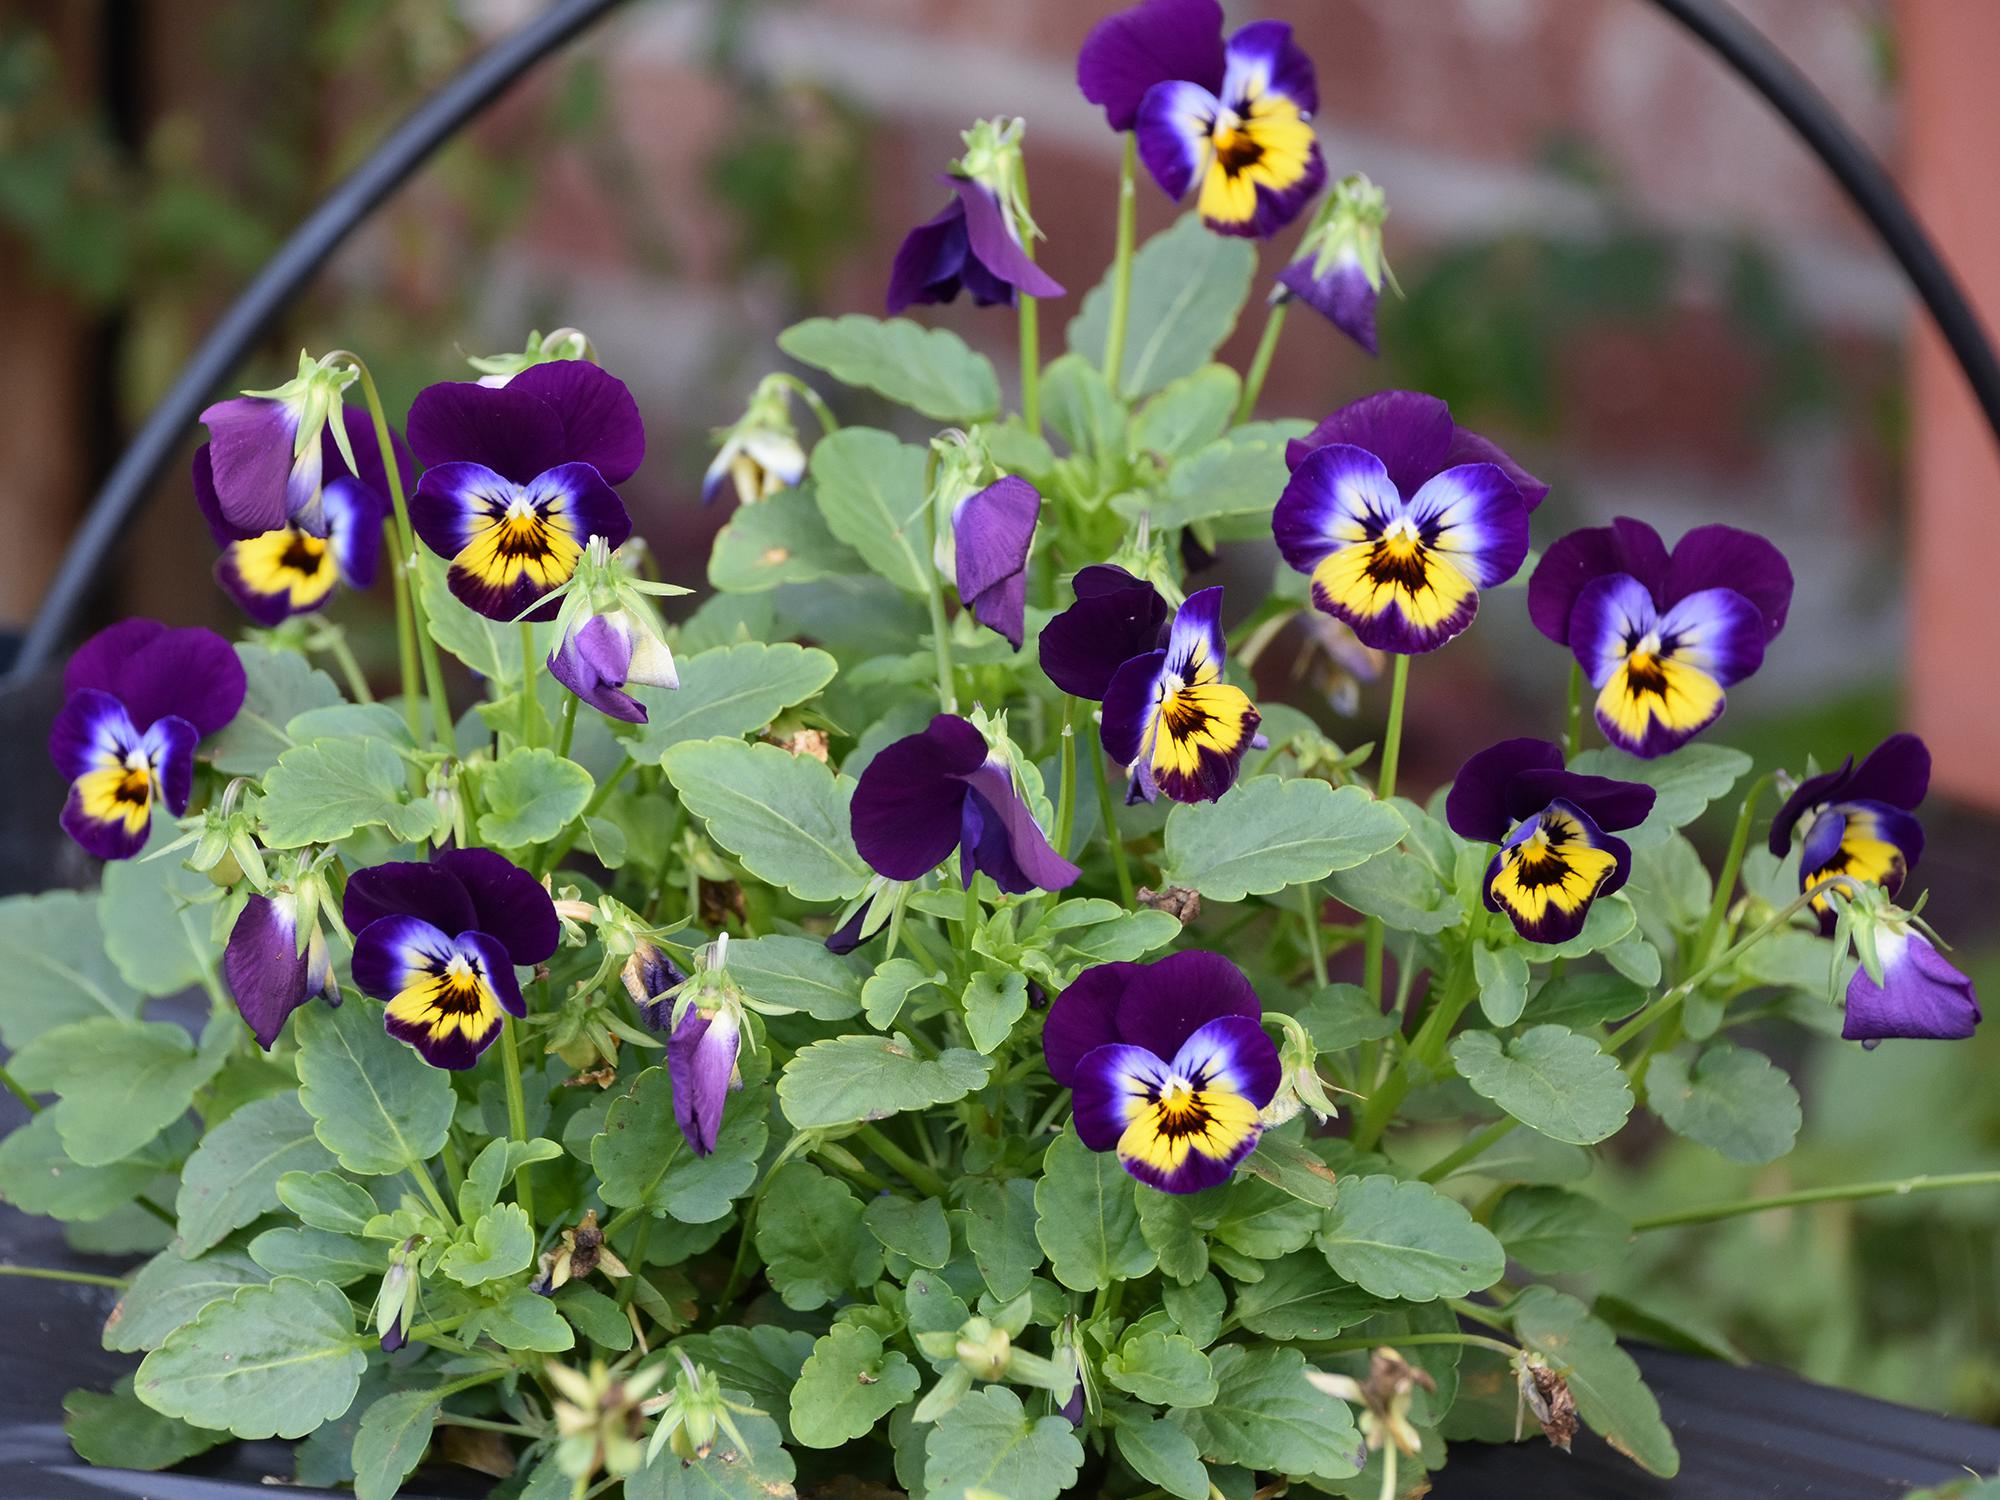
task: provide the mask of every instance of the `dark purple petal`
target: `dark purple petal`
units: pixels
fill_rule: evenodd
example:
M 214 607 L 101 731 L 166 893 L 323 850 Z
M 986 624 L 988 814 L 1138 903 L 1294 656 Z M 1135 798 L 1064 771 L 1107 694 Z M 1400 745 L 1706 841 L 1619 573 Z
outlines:
M 1442 467 L 1447 468 L 1479 463 L 1489 463 L 1501 469 L 1515 486 L 1524 508 L 1531 513 L 1546 497 L 1549 487 L 1532 475 L 1490 440 L 1455 425 L 1451 443 L 1442 461 Z
M 1318 110 L 1316 78 L 1312 61 L 1294 39 L 1291 24 L 1275 20 L 1260 20 L 1244 25 L 1232 35 L 1225 48 L 1225 81 L 1218 92 L 1233 105 L 1244 98 L 1275 94 L 1290 100 L 1302 115 L 1309 116 Z
M 1564 764 L 1563 748 L 1544 739 L 1520 738 L 1499 742 L 1472 755 L 1459 769 L 1446 799 L 1446 821 L 1455 833 L 1472 841 L 1495 843 L 1503 840 L 1523 815 L 1510 810 L 1510 790 L 1521 772 L 1560 770 Z M 1538 811 L 1545 801 L 1529 812 Z
M 328 526 L 328 537 L 342 581 L 352 588 L 367 589 L 373 582 L 383 542 L 383 525 L 388 513 L 387 501 L 363 482 L 350 477 L 329 482 L 323 493 L 323 508 Z
M 1078 85 L 1085 98 L 1102 107 L 1113 131 L 1132 130 L 1143 98 L 1153 85 L 1173 80 L 1193 81 L 1214 93 L 1221 89 L 1225 66 L 1221 7 L 1213 0 L 1144 0 L 1139 4 L 1106 18 L 1093 28 L 1079 51 L 1076 74 Z
M 963 802 L 970 789 L 961 778 L 983 766 L 988 752 L 985 739 L 969 721 L 952 714 L 935 715 L 926 729 L 883 748 L 863 772 L 850 806 L 851 831 L 859 854 L 878 873 L 894 880 L 916 880 L 942 862 L 961 841 Z
M 1768 842 L 1769 851 L 1780 860 L 1789 852 L 1792 835 L 1797 825 L 1807 812 L 1838 799 L 1845 792 L 1853 777 L 1855 761 L 1850 754 L 1836 769 L 1806 779 L 1800 783 L 1783 805 L 1774 819 Z
M 1657 532 L 1641 521 L 1620 517 L 1607 527 L 1578 529 L 1562 537 L 1545 552 L 1529 581 L 1528 605 L 1531 621 L 1544 636 L 1560 645 L 1570 645 L 1571 618 L 1577 601 L 1587 586 L 1602 577 L 1625 574 L 1637 579 L 1659 609 L 1664 607 L 1670 556 Z
M 546 661 L 551 674 L 576 696 L 609 717 L 631 723 L 648 723 L 648 709 L 623 689 L 631 663 L 631 640 L 610 627 L 603 616 L 592 615 L 578 628 L 570 631 Z
M 913 304 L 948 303 L 958 294 L 969 253 L 964 204 L 955 197 L 940 213 L 909 231 L 894 257 L 885 308 L 892 317 Z
M 1241 971 L 1223 955 L 1201 950 L 1187 950 L 1147 964 L 1137 964 L 1117 1002 L 1116 1025 L 1119 1039 L 1145 1048 L 1163 1059 L 1172 1059 L 1189 1037 L 1206 1024 L 1223 1016 L 1242 1016 L 1254 1022 L 1261 1018 L 1261 1002 Z
M 1064 692 L 1092 701 L 1102 701 L 1113 675 L 1127 660 L 1158 648 L 1169 611 L 1154 586 L 1113 565 L 1093 565 L 1080 570 L 1072 581 L 1077 602 L 1047 623 L 1040 635 L 1038 649 L 1043 672 Z
M 219 508 L 229 525 L 255 533 L 281 528 L 292 514 L 287 497 L 293 474 L 298 415 L 288 404 L 268 397 L 239 396 L 210 406 L 199 417 L 210 431 L 210 471 Z
M 710 1018 L 690 1008 L 667 1044 L 667 1062 L 673 1090 L 675 1118 L 684 1137 L 697 1156 L 708 1156 L 715 1150 L 727 1096 L 734 1084 L 740 1037 L 736 1022 L 726 1014 Z
M 1127 768 L 1142 757 L 1155 716 L 1161 681 L 1168 662 L 1168 652 L 1162 648 L 1128 660 L 1116 670 L 1105 690 L 1100 726 L 1100 741 L 1113 764 Z
M 418 539 L 438 555 L 451 560 L 470 544 L 495 510 L 503 510 L 517 491 L 515 483 L 502 473 L 474 462 L 445 462 L 427 468 L 409 499 L 410 521 Z
M 540 467 L 547 468 L 566 463 L 588 463 L 612 486 L 625 482 L 641 465 L 645 452 L 644 428 L 637 404 L 626 384 L 590 360 L 566 360 L 537 363 L 516 374 L 505 390 L 540 399 L 556 414 L 561 430 L 557 454 Z
M 406 427 L 410 449 L 427 470 L 443 465 L 478 464 L 517 484 L 524 484 L 548 468 L 568 460 L 562 417 L 545 401 L 519 386 L 527 371 L 502 388 L 485 387 L 474 381 L 441 382 L 420 392 L 411 407 Z
M 953 179 L 953 187 L 965 209 L 965 225 L 970 253 L 991 275 L 1022 293 L 1039 298 L 1063 297 L 1065 289 L 1035 263 L 1012 231 L 999 201 L 991 189 L 976 180 Z
M 1375 315 L 1380 294 L 1356 259 L 1349 257 L 1337 259 L 1323 275 L 1315 274 L 1315 260 L 1311 256 L 1292 262 L 1278 277 L 1279 283 L 1327 319 L 1371 355 L 1380 354 Z
M 1347 444 L 1371 452 L 1381 461 L 1400 495 L 1414 495 L 1426 480 L 1446 466 L 1455 431 L 1447 403 L 1435 397 L 1412 391 L 1387 391 L 1364 397 L 1334 412 L 1303 438 L 1289 441 L 1286 454 L 1288 466 L 1296 469 L 1310 453 L 1330 444 Z
M 223 513 L 214 486 L 210 455 L 210 445 L 204 443 L 196 450 L 192 464 L 191 478 L 198 508 L 217 545 L 222 546 L 260 534 L 250 529 L 232 524 Z
M 299 949 L 296 898 L 286 892 L 275 899 L 253 894 L 233 926 L 222 960 L 223 976 L 244 1020 L 248 1023 L 260 1046 L 268 1052 L 275 1043 L 291 1013 L 307 1003 L 325 984 L 314 985 L 310 956 Z
M 1842 1037 L 1870 1044 L 1886 1038 L 1959 1039 L 1971 1037 L 1982 1016 L 1973 983 L 1938 952 L 1924 936 L 1913 931 L 1905 935 L 1882 930 L 1877 940 L 1884 982 L 1878 986 L 1863 967 L 1857 968 L 1849 983 Z
M 653 1030 L 667 1030 L 678 995 L 673 993 L 690 978 L 667 953 L 648 942 L 643 942 L 621 972 L 622 981 L 646 1025 Z
M 1557 801 L 1565 801 L 1586 812 L 1599 829 L 1610 832 L 1637 827 L 1650 814 L 1658 793 L 1652 786 L 1558 769 L 1526 770 L 1514 778 L 1509 790 L 1508 812 L 1515 820 L 1527 817 Z
M 530 967 L 551 957 L 560 943 L 560 924 L 549 893 L 536 878 L 497 853 L 483 848 L 454 848 L 438 854 L 434 866 L 455 878 L 467 894 L 474 918 L 465 925 L 496 938 L 516 965 Z
M 450 869 L 422 861 L 389 862 L 357 871 L 348 880 L 342 904 L 343 921 L 351 934 L 358 936 L 379 919 L 407 916 L 417 918 L 443 934 L 478 927 L 478 915 L 464 883 Z
M 65 669 L 65 692 L 71 694 L 88 687 L 106 692 L 123 704 L 135 725 L 145 725 L 170 714 L 190 721 L 204 737 L 225 726 L 241 707 L 246 685 L 242 665 L 233 648 L 219 634 L 197 627 L 170 629 L 154 620 L 130 619 L 107 628 L 79 647 Z
M 1908 810 L 1917 807 L 1927 795 L 1931 771 L 1931 754 L 1922 739 L 1912 733 L 1897 733 L 1888 737 L 1868 754 L 1841 792 L 1843 798 L 1877 801 Z
M 968 497 L 957 509 L 953 525 L 957 591 L 979 621 L 1019 648 L 1024 635 L 1025 572 L 1042 499 L 1030 482 L 1009 475 Z
M 961 838 L 969 831 L 975 834 L 963 856 L 963 883 L 969 887 L 971 869 L 975 868 L 992 878 L 1001 890 L 1014 895 L 1036 890 L 1053 891 L 1064 889 L 1080 877 L 1080 870 L 1054 850 L 1025 802 L 1019 796 L 1006 769 L 990 760 L 960 780 L 970 789 L 961 818 Z M 969 830 L 965 824 L 975 818 L 976 826 Z
M 1708 525 L 1688 531 L 1675 546 L 1667 570 L 1662 605 L 1668 607 L 1700 591 L 1720 588 L 1732 590 L 1755 605 L 1768 641 L 1783 629 L 1793 591 L 1793 578 L 1788 564 L 1777 548 L 1762 536 L 1725 525 Z
M 824 939 L 824 946 L 829 952 L 843 956 L 855 951 L 865 939 L 861 933 L 870 913 L 871 903 L 864 901 L 855 911 L 850 918 Z
M 1043 1041 L 1046 1064 L 1057 1084 L 1074 1088 L 1080 1061 L 1094 1049 L 1122 1041 L 1116 1018 L 1126 987 L 1145 971 L 1141 964 L 1117 961 L 1086 968 L 1052 1003 L 1044 1024 Z

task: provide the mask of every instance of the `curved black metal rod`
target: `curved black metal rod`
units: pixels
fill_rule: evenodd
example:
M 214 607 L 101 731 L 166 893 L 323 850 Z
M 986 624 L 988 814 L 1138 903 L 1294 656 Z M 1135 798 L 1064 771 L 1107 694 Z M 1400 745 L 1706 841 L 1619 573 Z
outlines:
M 311 212 L 219 320 L 135 436 L 100 489 L 22 643 L 9 680 L 22 680 L 43 668 L 68 635 L 98 571 L 134 512 L 158 481 L 199 414 L 284 309 L 354 229 L 441 146 L 535 65 L 617 6 L 623 0 L 557 0 L 535 18 L 479 56 L 413 110 L 387 138 Z
M 1651 0 L 1655 7 L 1681 24 L 1762 95 L 1827 168 L 1897 262 L 1947 342 L 2000 443 L 2000 359 L 1966 295 L 1886 169 L 1850 129 L 1822 93 L 1764 36 L 1723 0 Z

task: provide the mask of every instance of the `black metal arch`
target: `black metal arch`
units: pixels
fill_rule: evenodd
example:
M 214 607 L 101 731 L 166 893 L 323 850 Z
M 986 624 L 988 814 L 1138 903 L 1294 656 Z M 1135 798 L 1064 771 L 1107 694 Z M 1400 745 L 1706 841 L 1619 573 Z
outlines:
M 44 667 L 70 632 L 95 576 L 130 517 L 157 482 L 198 414 L 293 297 L 351 232 L 445 142 L 537 63 L 615 8 L 623 0 L 555 0 L 541 15 L 479 57 L 411 113 L 352 174 L 333 189 L 224 314 L 146 421 L 98 492 L 18 653 L 9 682 L 24 680 Z M 1938 325 L 2000 443 L 2000 360 L 1968 299 L 1887 171 L 1815 87 L 1774 46 L 1722 0 L 1651 0 L 1761 94 L 1821 161 L 1874 230 Z

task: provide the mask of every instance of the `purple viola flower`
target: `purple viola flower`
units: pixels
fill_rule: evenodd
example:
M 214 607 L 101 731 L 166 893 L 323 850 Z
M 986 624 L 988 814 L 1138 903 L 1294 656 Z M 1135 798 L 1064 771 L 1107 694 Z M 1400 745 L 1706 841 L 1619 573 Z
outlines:
M 1493 442 L 1453 422 L 1448 404 L 1439 398 L 1412 391 L 1386 391 L 1357 400 L 1331 414 L 1303 438 L 1288 441 L 1286 452 L 1287 467 L 1296 471 L 1310 453 L 1329 444 L 1345 444 L 1365 449 L 1381 460 L 1399 494 L 1413 495 L 1445 470 L 1471 464 L 1491 464 L 1502 470 L 1515 486 L 1524 508 L 1532 514 L 1546 496 L 1549 487 L 1531 475 Z
M 343 903 L 343 919 L 355 938 L 352 971 L 356 987 L 387 1004 L 385 1027 L 391 1035 L 410 1044 L 433 1066 L 456 1070 L 470 1068 L 497 1034 L 505 1014 L 526 1015 L 514 967 L 538 965 L 553 954 L 560 940 L 560 924 L 549 894 L 531 875 L 492 851 L 470 848 L 444 851 L 432 862 L 395 862 L 359 871 L 348 881 Z
M 1158 83 L 1192 81 L 1213 93 L 1221 91 L 1227 65 L 1222 34 L 1224 19 L 1218 0 L 1144 0 L 1139 4 L 1106 18 L 1092 29 L 1079 52 L 1076 74 L 1079 88 L 1087 99 L 1103 108 L 1112 130 L 1122 133 L 1134 129 L 1145 94 Z
M 1217 801 L 1232 785 L 1262 717 L 1242 690 L 1221 680 L 1227 650 L 1220 620 L 1223 589 L 1217 585 L 1189 596 L 1174 616 L 1166 645 L 1126 661 L 1114 674 L 1104 694 L 1100 738 L 1107 753 L 1131 775 L 1131 798 L 1150 802 L 1159 792 L 1178 802 Z
M 613 719 L 642 724 L 648 722 L 648 709 L 623 689 L 633 684 L 676 690 L 680 683 L 670 650 L 648 623 L 627 608 L 618 608 L 602 614 L 590 613 L 567 633 L 547 661 L 552 675 L 579 698 Z
M 1849 982 L 1842 1036 L 1871 1048 L 1885 1038 L 1956 1039 L 1970 1038 L 1982 1017 L 1973 982 L 1944 958 L 1925 935 L 1897 924 L 1884 924 L 1876 929 L 1874 942 L 1883 977 L 1878 985 L 1864 966 L 1857 967 Z
M 1630 874 L 1630 846 L 1611 834 L 1640 825 L 1651 810 L 1657 793 L 1651 786 L 1567 771 L 1561 746 L 1529 737 L 1501 742 L 1475 754 L 1462 766 L 1446 799 L 1446 818 L 1451 828 L 1465 839 L 1501 846 L 1485 871 L 1482 886 L 1486 909 L 1505 912 L 1520 935 L 1532 942 L 1557 944 L 1580 933 L 1593 900 L 1622 888 Z
M 222 974 L 242 1016 L 265 1051 L 271 1050 L 291 1013 L 318 994 L 337 1007 L 341 997 L 318 921 L 316 894 L 281 889 L 269 897 L 253 894 L 234 924 L 222 960 Z
M 76 651 L 65 670 L 66 700 L 49 733 L 51 759 L 72 785 L 60 819 L 63 827 L 88 853 L 103 859 L 130 858 L 146 845 L 156 802 L 176 816 L 185 811 L 192 789 L 195 748 L 199 740 L 229 724 L 241 707 L 247 686 L 243 668 L 233 648 L 217 634 L 202 628 L 173 629 L 150 619 L 129 619 L 98 633 Z
M 871 868 L 891 880 L 912 881 L 926 874 L 959 849 L 961 883 L 969 888 L 976 872 L 986 873 L 1002 891 L 1012 894 L 1066 889 L 1081 872 L 1054 850 L 1017 791 L 1007 765 L 991 752 L 983 735 L 970 721 L 952 714 L 938 714 L 925 730 L 885 746 L 864 770 L 851 802 L 851 830 L 858 851 Z
M 621 980 L 646 1026 L 656 1031 L 669 1029 L 676 995 L 690 977 L 668 954 L 651 943 L 642 941 L 621 970 Z
M 1043 299 L 1062 296 L 1065 289 L 1030 259 L 1000 195 L 984 182 L 948 172 L 938 178 L 955 193 L 951 204 L 909 232 L 894 258 L 886 301 L 887 311 L 894 316 L 914 304 L 952 303 L 963 288 L 979 306 L 1015 305 L 1021 293 Z
M 667 1063 L 673 1090 L 676 1121 L 691 1149 L 700 1157 L 715 1151 L 728 1093 L 743 1087 L 737 1064 L 741 1038 L 740 1022 L 734 1010 L 726 1007 L 710 1012 L 691 1006 L 670 1036 L 667 1046 Z
M 1222 1184 L 1255 1145 L 1261 1130 L 1260 1113 L 1276 1094 L 1283 1076 L 1278 1047 L 1262 1029 L 1260 1000 L 1240 971 L 1220 954 L 1190 949 L 1151 963 L 1110 963 L 1086 969 L 1052 1004 L 1043 1031 L 1045 1058 L 1056 1083 L 1073 1090 L 1076 1130 L 1090 1150 L 1115 1152 L 1133 1178 L 1166 1192 L 1191 1193 Z
M 1318 106 L 1314 67 L 1283 21 L 1258 21 L 1240 28 L 1227 43 L 1220 86 L 1186 77 L 1155 83 L 1141 100 L 1135 125 L 1139 156 L 1162 190 L 1178 201 L 1194 189 L 1197 209 L 1208 227 L 1223 234 L 1269 237 L 1295 220 L 1325 181 L 1326 168 L 1309 119 Z
M 954 509 L 952 523 L 956 584 L 960 599 L 979 621 L 1019 649 L 1024 639 L 1026 569 L 1042 501 L 1037 489 L 1023 478 L 1007 476 L 961 500 Z
M 1913 812 L 1927 794 L 1932 758 L 1921 738 L 1898 732 L 1877 745 L 1857 767 L 1851 755 L 1836 770 L 1806 779 L 1793 792 L 1774 819 L 1769 841 L 1770 852 L 1781 859 L 1789 852 L 1795 828 L 1806 822 L 1800 866 L 1800 891 L 1836 874 L 1878 884 L 1893 898 L 1923 853 L 1924 832 Z M 1828 895 L 1823 894 L 1812 903 L 1824 930 L 1830 934 L 1837 918 Z
M 1756 671 L 1768 644 L 1783 627 L 1793 589 L 1792 574 L 1781 553 L 1763 538 L 1725 525 L 1703 526 L 1687 533 L 1669 554 L 1657 533 L 1643 523 L 1622 517 L 1611 526 L 1571 532 L 1548 550 L 1529 581 L 1530 618 L 1545 636 L 1569 647 L 1597 693 L 1596 722 L 1612 743 L 1638 757 L 1653 758 L 1673 750 L 1718 718 L 1725 708 L 1725 689 Z
M 1479 593 L 1511 578 L 1527 555 L 1528 511 L 1519 484 L 1502 465 L 1472 458 L 1439 469 L 1432 466 L 1457 446 L 1447 409 L 1418 400 L 1377 407 L 1390 420 L 1372 425 L 1383 450 L 1339 439 L 1313 448 L 1298 460 L 1273 513 L 1273 535 L 1288 564 L 1311 579 L 1314 607 L 1349 626 L 1364 646 L 1397 654 L 1419 654 L 1437 649 L 1469 627 L 1477 611 Z M 1402 426 L 1398 417 L 1423 422 L 1424 430 Z M 1406 482 L 1423 475 L 1412 490 L 1395 477 L 1400 469 Z
M 271 390 L 247 393 L 209 406 L 199 417 L 209 430 L 210 472 L 219 510 L 230 527 L 255 536 L 295 525 L 312 534 L 325 535 L 325 519 L 320 510 L 327 425 L 342 409 L 342 392 L 358 375 L 351 363 L 319 362 L 302 352 L 295 379 Z M 346 437 L 345 424 L 335 440 Z
M 1372 356 L 1379 353 L 1375 313 L 1386 271 L 1382 243 L 1382 226 L 1388 212 L 1383 192 L 1365 177 L 1357 174 L 1342 180 L 1292 260 L 1278 279 L 1283 295 L 1295 296 L 1321 314 Z
M 613 487 L 631 476 L 644 456 L 644 433 L 635 402 L 625 385 L 592 363 L 568 360 L 531 365 L 497 389 L 474 381 L 437 383 L 419 394 L 409 413 L 409 446 L 427 468 L 411 501 L 411 523 L 428 548 L 451 561 L 448 580 L 453 593 L 473 610 L 493 619 L 552 618 L 557 605 L 545 597 L 571 577 L 591 538 L 601 536 L 613 550 L 630 537 L 631 522 Z
M 1038 640 L 1039 659 L 1047 677 L 1066 694 L 1101 703 L 1117 670 L 1127 661 L 1162 647 L 1169 617 L 1168 605 L 1151 584 L 1114 565 L 1090 565 L 1080 570 L 1071 581 L 1076 602 L 1044 625 Z
M 318 535 L 295 523 L 261 533 L 233 525 L 223 512 L 214 479 L 211 445 L 205 444 L 194 455 L 192 478 L 197 504 L 222 553 L 215 566 L 216 581 L 258 626 L 271 627 L 292 616 L 318 610 L 332 599 L 337 584 L 363 590 L 373 583 L 381 548 L 383 523 L 391 510 L 386 480 L 372 426 L 365 413 L 344 409 L 341 415 L 360 473 L 350 473 L 337 446 L 323 457 L 321 503 L 325 531 Z M 415 467 L 399 437 L 391 433 L 405 492 L 415 483 Z

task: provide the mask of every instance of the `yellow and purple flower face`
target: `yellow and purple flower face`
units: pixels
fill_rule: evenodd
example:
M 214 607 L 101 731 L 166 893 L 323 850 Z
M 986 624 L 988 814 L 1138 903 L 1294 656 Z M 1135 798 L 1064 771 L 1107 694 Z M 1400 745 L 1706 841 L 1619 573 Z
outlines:
M 497 1034 L 505 1016 L 526 1014 L 514 967 L 538 964 L 552 955 L 560 939 L 560 925 L 547 891 L 530 875 L 491 851 L 470 848 L 447 851 L 434 861 L 392 863 L 357 872 L 348 883 L 343 905 L 343 918 L 355 937 L 352 971 L 355 984 L 365 993 L 386 1002 L 385 1029 L 414 1047 L 432 1066 L 457 1070 L 471 1067 Z
M 511 620 L 534 608 L 533 619 L 552 618 L 556 602 L 534 607 L 571 577 L 591 538 L 600 535 L 613 550 L 630 537 L 631 521 L 612 486 L 630 477 L 643 457 L 645 439 L 635 403 L 625 385 L 587 361 L 555 361 L 530 366 L 496 389 L 473 382 L 449 382 L 428 387 L 412 406 L 409 421 L 410 446 L 427 468 L 410 503 L 412 525 L 428 548 L 451 561 L 448 584 L 462 603 L 491 619 Z
M 1632 754 L 1648 759 L 1671 752 L 1722 714 L 1728 687 L 1755 672 L 1788 612 L 1794 580 L 1780 552 L 1762 537 L 1725 526 L 1701 526 L 1685 535 L 1670 554 L 1652 527 L 1622 517 L 1609 527 L 1583 529 L 1562 538 L 1545 554 L 1528 585 L 1530 618 L 1545 636 L 1569 647 L 1597 693 L 1596 720 L 1609 741 Z
M 1078 1137 L 1093 1151 L 1114 1151 L 1131 1176 L 1162 1191 L 1187 1194 L 1220 1185 L 1254 1147 L 1261 1131 L 1260 1113 L 1279 1090 L 1282 1068 L 1277 1047 L 1260 1025 L 1261 1004 L 1241 972 L 1218 954 L 1189 950 L 1149 964 L 1113 963 L 1088 969 L 1053 1003 L 1044 1028 L 1045 1055 L 1053 1078 L 1073 1091 Z
M 1486 909 L 1505 913 L 1521 936 L 1532 942 L 1554 944 L 1574 938 L 1582 929 L 1593 900 L 1622 888 L 1630 873 L 1630 847 L 1612 834 L 1643 822 L 1656 799 L 1653 787 L 1566 771 L 1560 746 L 1534 738 L 1504 741 L 1472 756 L 1458 772 L 1446 802 L 1447 823 L 1463 838 L 1501 846 L 1484 873 L 1483 892 Z
M 1774 821 L 1770 837 L 1770 851 L 1781 859 L 1788 853 L 1795 830 L 1804 825 L 1800 870 L 1800 891 L 1836 874 L 1879 885 L 1892 897 L 1898 893 L 1924 850 L 1923 828 L 1912 813 L 1927 795 L 1931 758 L 1921 738 L 1901 733 L 1886 738 L 1856 767 L 1851 755 L 1838 769 L 1803 781 L 1787 800 Z M 1827 893 L 1812 902 L 1824 930 L 1831 932 L 1837 915 Z
M 1309 120 L 1318 103 L 1312 62 L 1293 40 L 1289 24 L 1263 20 L 1243 27 L 1228 41 L 1220 87 L 1185 77 L 1160 82 L 1147 89 L 1134 122 L 1140 157 L 1163 190 L 1178 201 L 1194 189 L 1197 210 L 1210 228 L 1226 234 L 1268 237 L 1292 222 L 1325 182 L 1325 164 Z
M 72 786 L 61 817 L 62 826 L 89 854 L 106 859 L 129 858 L 145 846 L 156 805 L 177 816 L 185 810 L 192 790 L 195 747 L 200 739 L 223 728 L 242 706 L 246 677 L 234 650 L 220 636 L 201 628 L 170 629 L 156 621 L 135 618 L 106 629 L 79 648 L 65 669 L 66 700 L 49 733 L 50 756 Z
M 1114 673 L 1104 692 L 1101 739 L 1108 754 L 1131 775 L 1134 795 L 1149 801 L 1159 792 L 1178 802 L 1216 801 L 1232 786 L 1261 718 L 1244 691 L 1222 680 L 1226 644 L 1220 622 L 1222 588 L 1213 586 L 1191 595 L 1176 613 L 1165 647 L 1130 659 Z
M 1273 529 L 1279 549 L 1293 568 L 1311 577 L 1314 606 L 1349 626 L 1364 646 L 1399 654 L 1418 654 L 1436 649 L 1467 628 L 1476 614 L 1479 592 L 1511 578 L 1527 554 L 1528 516 L 1516 483 L 1495 463 L 1473 461 L 1434 473 L 1407 497 L 1400 491 L 1382 457 L 1357 445 L 1334 443 L 1313 450 L 1296 466 L 1274 512 Z

